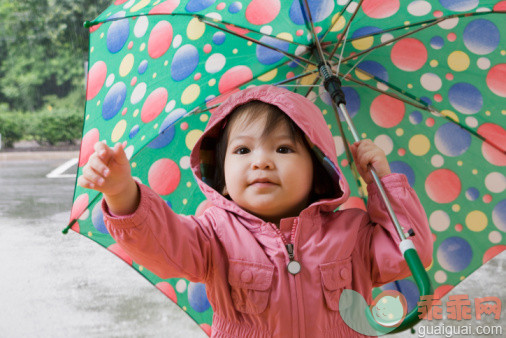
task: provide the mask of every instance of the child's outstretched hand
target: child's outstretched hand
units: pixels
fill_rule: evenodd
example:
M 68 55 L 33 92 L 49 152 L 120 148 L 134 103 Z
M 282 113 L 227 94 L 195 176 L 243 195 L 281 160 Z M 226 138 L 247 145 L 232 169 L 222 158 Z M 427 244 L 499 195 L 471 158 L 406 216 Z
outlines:
M 97 142 L 94 147 L 95 151 L 90 157 L 87 163 L 83 168 L 83 173 L 78 179 L 78 184 L 83 187 L 96 190 L 103 193 L 111 213 L 118 215 L 130 214 L 136 210 L 139 200 L 139 195 L 136 183 L 131 175 L 130 163 L 120 143 L 111 148 L 102 142 Z
M 369 139 L 364 139 L 351 145 L 350 148 L 357 168 L 359 173 L 366 183 L 370 184 L 374 181 L 372 176 L 367 167 L 369 164 L 373 166 L 379 178 L 391 173 L 390 167 L 385 154 L 383 150 L 377 146 Z

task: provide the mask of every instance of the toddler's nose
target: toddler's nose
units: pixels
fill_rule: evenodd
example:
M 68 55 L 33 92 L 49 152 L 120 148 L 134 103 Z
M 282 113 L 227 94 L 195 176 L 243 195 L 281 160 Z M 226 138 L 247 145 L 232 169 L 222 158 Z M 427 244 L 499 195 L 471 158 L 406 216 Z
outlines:
M 273 167 L 273 163 L 271 159 L 264 153 L 262 152 L 257 154 L 253 160 L 252 165 L 253 169 L 272 169 Z

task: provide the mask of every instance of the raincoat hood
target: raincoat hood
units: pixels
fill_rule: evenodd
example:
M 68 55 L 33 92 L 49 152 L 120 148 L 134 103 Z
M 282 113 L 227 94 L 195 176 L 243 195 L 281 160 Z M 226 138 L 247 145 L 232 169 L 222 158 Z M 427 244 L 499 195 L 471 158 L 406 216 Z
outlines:
M 337 158 L 334 140 L 320 109 L 304 96 L 276 86 L 264 85 L 246 89 L 233 94 L 224 101 L 213 113 L 204 132 L 195 145 L 190 156 L 191 167 L 201 190 L 212 204 L 247 218 L 256 218 L 233 202 L 222 195 L 213 188 L 210 179 L 211 175 L 206 176 L 206 172 L 212 171 L 208 169 L 214 166 L 214 146 L 228 116 L 239 106 L 248 102 L 256 100 L 277 106 L 282 111 L 302 130 L 310 144 L 312 150 L 336 185 L 340 188 L 341 192 L 333 198 L 321 200 L 311 204 L 310 208 L 320 207 L 322 211 L 330 212 L 346 201 L 350 194 L 350 189 L 337 163 Z

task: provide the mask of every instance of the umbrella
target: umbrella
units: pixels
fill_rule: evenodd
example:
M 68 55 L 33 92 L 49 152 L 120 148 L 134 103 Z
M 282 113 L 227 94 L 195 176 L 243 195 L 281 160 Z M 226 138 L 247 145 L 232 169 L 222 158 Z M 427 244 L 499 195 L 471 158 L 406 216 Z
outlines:
M 103 140 L 110 144 L 122 142 L 132 164 L 132 174 L 159 194 L 178 213 L 199 215 L 209 206 L 193 179 L 189 166 L 189 154 L 216 106 L 232 93 L 252 85 L 276 84 L 305 95 L 320 107 L 334 135 L 340 163 L 349 182 L 358 182 L 351 198 L 342 208 L 363 207 L 367 198 L 363 181 L 356 175 L 347 145 L 353 139 L 341 113 L 335 114 L 335 106 L 323 86 L 318 66 L 324 54 L 329 69 L 340 77 L 348 113 L 359 131 L 357 136 L 370 138 L 386 152 L 393 171 L 405 174 L 427 211 L 435 245 L 433 264 L 427 269 L 437 296 L 442 296 L 480 266 L 505 249 L 506 209 L 504 167 L 506 163 L 506 111 L 503 104 L 506 93 L 506 29 L 504 25 L 506 1 L 451 0 L 425 1 L 272 0 L 234 1 L 197 0 L 181 1 L 117 0 L 96 19 L 86 23 L 90 30 L 90 46 L 85 118 L 79 163 L 78 176 L 93 151 L 93 143 Z M 132 261 L 116 244 L 105 228 L 100 208 L 101 194 L 76 186 L 69 228 L 97 242 L 123 259 L 176 303 L 209 334 L 213 313 L 205 295 L 205 286 L 180 279 L 164 280 Z M 410 308 L 415 306 L 420 294 L 411 278 L 382 287 L 402 291 Z

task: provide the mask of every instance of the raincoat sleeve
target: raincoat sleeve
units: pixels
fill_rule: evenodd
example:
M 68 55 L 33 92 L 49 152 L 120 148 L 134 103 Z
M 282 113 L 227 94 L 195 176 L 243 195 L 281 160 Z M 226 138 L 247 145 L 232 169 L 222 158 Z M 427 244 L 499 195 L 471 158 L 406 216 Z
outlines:
M 363 248 L 364 255 L 371 267 L 371 273 L 373 286 L 377 286 L 408 277 L 411 273 L 399 248 L 400 238 L 389 216 L 376 184 L 369 184 L 368 189 L 368 203 L 367 208 L 368 214 L 363 221 L 362 234 L 367 239 L 364 243 L 367 247 Z M 381 178 L 381 181 L 400 224 L 405 233 L 411 228 L 414 232 L 414 236 L 409 237 L 413 242 L 424 266 L 428 267 L 432 262 L 433 242 L 426 214 L 415 192 L 410 186 L 405 175 L 393 173 Z
M 113 216 L 109 211 L 104 199 L 102 203 L 105 224 L 109 232 L 123 250 L 137 263 L 143 266 L 162 278 L 185 278 L 195 282 L 205 282 L 210 263 L 210 243 L 213 237 L 212 227 L 210 225 L 211 220 L 205 214 L 201 217 L 179 215 L 172 211 L 166 203 L 153 191 L 149 187 L 138 183 L 140 194 L 140 202 L 136 211 L 132 214 L 124 216 Z

